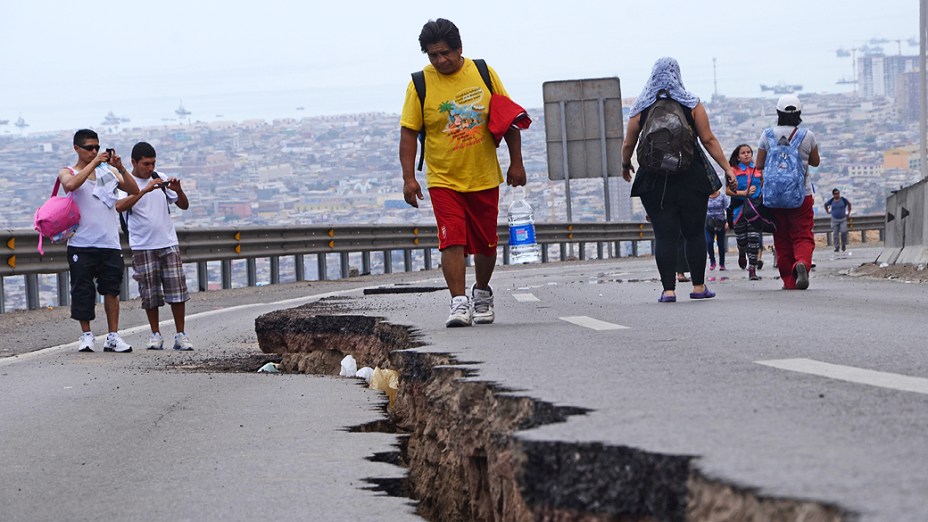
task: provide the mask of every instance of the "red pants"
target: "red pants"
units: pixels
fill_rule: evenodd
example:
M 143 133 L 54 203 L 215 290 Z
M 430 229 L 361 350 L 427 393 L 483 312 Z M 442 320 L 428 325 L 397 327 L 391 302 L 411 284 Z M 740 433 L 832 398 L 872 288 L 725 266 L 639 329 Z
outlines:
M 807 196 L 800 207 L 793 209 L 771 209 L 777 229 L 773 234 L 778 267 L 784 289 L 796 289 L 796 280 L 794 270 L 797 263 L 803 263 L 809 271 L 812 266 L 812 257 L 815 246 L 813 230 L 814 222 L 813 208 L 814 204 L 813 196 Z

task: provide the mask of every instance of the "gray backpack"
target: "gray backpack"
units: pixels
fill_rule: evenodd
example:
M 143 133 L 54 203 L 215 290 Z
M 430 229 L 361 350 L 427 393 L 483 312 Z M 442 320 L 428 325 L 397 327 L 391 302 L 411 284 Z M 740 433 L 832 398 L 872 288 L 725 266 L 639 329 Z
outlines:
M 687 171 L 694 162 L 696 135 L 685 114 L 682 106 L 670 97 L 668 92 L 662 89 L 658 92 L 657 99 L 650 108 L 640 134 L 637 149 L 637 155 L 640 167 L 664 174 L 679 174 Z

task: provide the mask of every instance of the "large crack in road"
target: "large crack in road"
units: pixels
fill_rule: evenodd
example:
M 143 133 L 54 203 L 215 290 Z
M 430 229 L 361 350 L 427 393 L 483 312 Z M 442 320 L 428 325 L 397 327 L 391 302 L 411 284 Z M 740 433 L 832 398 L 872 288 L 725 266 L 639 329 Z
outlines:
M 329 375 L 349 353 L 363 366 L 390 368 L 400 373 L 397 399 L 384 421 L 353 428 L 353 431 L 381 431 L 398 434 L 397 450 L 370 457 L 405 467 L 409 471 L 403 480 L 370 478 L 369 484 L 388 493 L 415 499 L 419 515 L 434 521 L 506 520 L 517 521 L 781 521 L 834 522 L 853 519 L 855 515 L 835 506 L 810 501 L 766 497 L 751 489 L 704 476 L 696 466 L 696 456 L 659 454 L 629 447 L 566 441 L 534 441 L 518 438 L 518 431 L 557 422 L 588 412 L 582 408 L 564 407 L 517 395 L 494 384 L 476 380 L 477 371 L 447 354 L 421 352 L 422 338 L 410 327 L 388 323 L 383 318 L 345 313 L 349 308 L 322 301 L 262 315 L 254 321 L 261 351 L 279 355 L 283 372 Z

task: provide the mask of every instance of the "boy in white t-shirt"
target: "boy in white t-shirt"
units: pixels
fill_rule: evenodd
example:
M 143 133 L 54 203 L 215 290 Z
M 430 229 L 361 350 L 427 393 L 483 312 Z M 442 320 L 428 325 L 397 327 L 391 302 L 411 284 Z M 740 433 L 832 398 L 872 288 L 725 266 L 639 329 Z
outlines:
M 147 142 L 139 142 L 132 149 L 131 160 L 133 168 L 131 175 L 141 188 L 137 195 L 130 195 L 119 200 L 116 205 L 126 222 L 132 255 L 133 277 L 138 283 L 142 307 L 146 312 L 152 330 L 146 349 L 163 350 L 163 339 L 159 326 L 159 307 L 166 302 L 170 305 L 176 329 L 173 348 L 182 351 L 194 350 L 185 328 L 185 302 L 189 299 L 176 231 L 170 216 L 170 204 L 185 210 L 190 207 L 188 199 L 176 177 L 162 178 L 155 171 L 156 156 L 155 149 Z

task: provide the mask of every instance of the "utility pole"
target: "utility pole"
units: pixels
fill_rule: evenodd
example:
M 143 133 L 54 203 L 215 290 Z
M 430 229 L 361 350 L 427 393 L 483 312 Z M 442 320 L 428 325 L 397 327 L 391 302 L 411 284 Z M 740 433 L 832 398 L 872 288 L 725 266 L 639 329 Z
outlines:
M 928 177 L 928 138 L 928 94 L 928 88 L 926 88 L 926 78 L 928 78 L 928 71 L 926 71 L 926 51 L 928 32 L 928 0 L 920 0 L 920 30 L 919 39 L 920 43 L 919 64 L 919 78 L 920 82 L 919 93 L 920 121 L 920 141 L 919 145 L 920 161 L 920 172 L 923 179 Z

